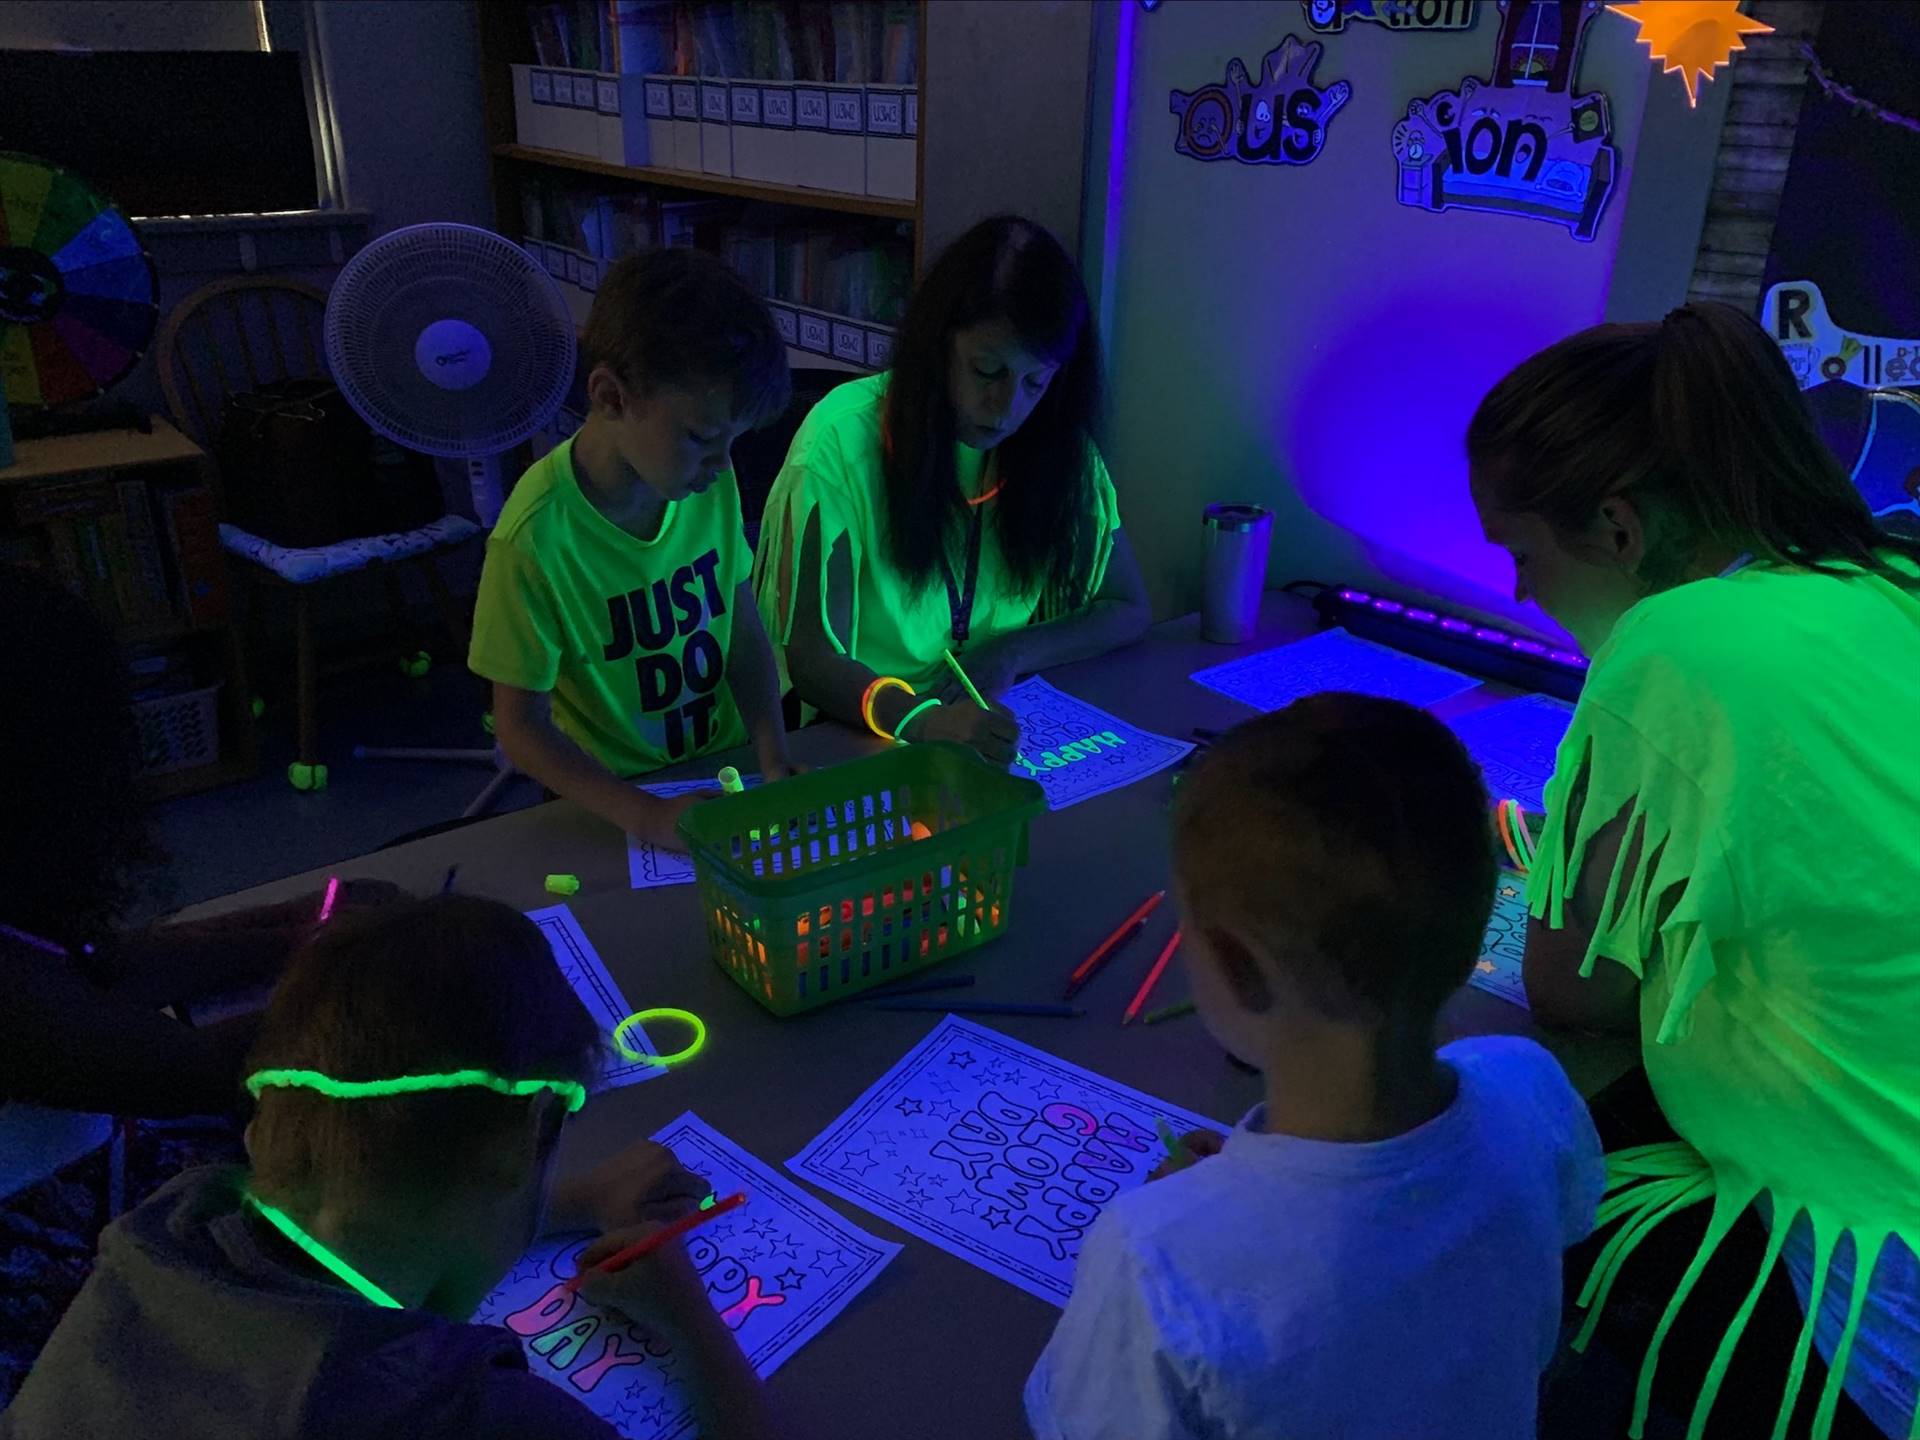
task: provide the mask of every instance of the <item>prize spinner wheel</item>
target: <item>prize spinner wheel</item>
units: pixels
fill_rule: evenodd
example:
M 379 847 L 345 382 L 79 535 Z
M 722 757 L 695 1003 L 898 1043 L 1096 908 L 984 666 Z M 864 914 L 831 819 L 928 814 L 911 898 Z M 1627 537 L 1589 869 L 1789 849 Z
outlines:
M 28 412 L 90 399 L 111 387 L 136 364 L 153 337 L 158 315 L 154 267 L 137 231 L 120 210 L 79 176 L 47 161 L 17 152 L 0 151 L 0 378 L 7 404 L 0 408 L 0 464 L 6 464 L 6 409 Z

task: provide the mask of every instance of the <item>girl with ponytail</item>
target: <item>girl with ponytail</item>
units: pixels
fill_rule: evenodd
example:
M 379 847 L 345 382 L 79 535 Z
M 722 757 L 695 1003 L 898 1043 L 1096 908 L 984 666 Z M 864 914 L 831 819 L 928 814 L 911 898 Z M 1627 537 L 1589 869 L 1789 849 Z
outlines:
M 1810 1342 L 1831 1367 L 1803 1410 L 1816 1437 L 1861 1424 L 1854 1403 L 1888 1436 L 1911 1433 L 1920 1346 L 1920 1046 L 1913 1027 L 1920 968 L 1920 543 L 1884 534 L 1816 432 L 1786 361 L 1755 322 L 1726 306 L 1697 304 L 1653 324 L 1597 326 L 1522 363 L 1484 398 L 1466 434 L 1473 495 L 1489 540 L 1513 554 L 1518 599 L 1533 599 L 1576 638 L 1593 663 L 1547 794 L 1548 817 L 1532 876 L 1525 981 L 1539 1019 L 1639 1030 L 1648 1081 L 1671 1138 L 1612 1155 L 1610 1215 L 1621 1222 L 1586 1282 L 1584 1344 L 1629 1252 L 1669 1217 L 1691 1215 L 1704 1236 L 1674 1281 L 1645 1359 L 1631 1434 L 1643 1433 L 1660 1356 L 1705 1335 L 1704 1373 L 1678 1374 L 1699 1435 L 1718 1399 L 1725 1434 L 1783 1434 L 1802 1391 Z M 1747 1244 L 1760 1263 L 1718 1315 L 1700 1275 L 1710 1257 Z

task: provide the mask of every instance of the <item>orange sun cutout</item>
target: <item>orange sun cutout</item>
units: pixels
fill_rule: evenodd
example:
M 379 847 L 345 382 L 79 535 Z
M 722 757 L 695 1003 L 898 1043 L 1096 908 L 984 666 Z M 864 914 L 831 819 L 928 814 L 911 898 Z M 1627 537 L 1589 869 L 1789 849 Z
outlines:
M 1663 74 L 1680 70 L 1691 107 L 1697 102 L 1698 86 L 1712 79 L 1715 69 L 1730 63 L 1733 52 L 1746 48 L 1742 35 L 1772 33 L 1773 27 L 1739 13 L 1737 0 L 1630 0 L 1606 7 L 1637 22 L 1640 42 L 1648 44 L 1652 59 L 1663 61 Z

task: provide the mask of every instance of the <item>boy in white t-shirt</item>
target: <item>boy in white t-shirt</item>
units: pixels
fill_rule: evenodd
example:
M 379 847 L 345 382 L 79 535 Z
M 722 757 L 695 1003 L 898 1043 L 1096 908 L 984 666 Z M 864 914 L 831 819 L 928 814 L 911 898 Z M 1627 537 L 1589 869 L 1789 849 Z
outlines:
M 1039 1440 L 1170 1440 L 1174 1437 L 1532 1440 L 1539 1384 L 1560 1328 L 1562 1250 L 1589 1234 L 1605 1178 L 1600 1149 L 1584 1106 L 1551 1056 L 1525 1039 L 1477 1037 L 1434 1049 L 1435 1015 L 1476 962 L 1496 882 L 1486 797 L 1473 762 L 1447 728 L 1421 709 L 1360 695 L 1321 694 L 1235 728 L 1181 787 L 1173 849 L 1194 999 L 1207 1028 L 1232 1053 L 1264 1071 L 1267 1096 L 1227 1139 L 1197 1133 L 1185 1142 L 1200 1159 L 1115 1202 L 1088 1233 L 1070 1303 L 1025 1389 L 1027 1415 Z

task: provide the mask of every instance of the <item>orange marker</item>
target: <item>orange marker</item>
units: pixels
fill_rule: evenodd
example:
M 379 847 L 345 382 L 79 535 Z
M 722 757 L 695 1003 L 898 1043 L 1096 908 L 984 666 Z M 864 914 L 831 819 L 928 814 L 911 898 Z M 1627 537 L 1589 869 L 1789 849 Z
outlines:
M 1163 973 L 1181 942 L 1182 932 L 1178 927 L 1166 944 L 1123 1014 L 1122 1025 L 1128 1025 L 1134 1020 Z
M 588 1276 L 595 1273 L 610 1274 L 618 1273 L 642 1258 L 701 1225 L 744 1204 L 747 1198 L 745 1192 L 739 1192 L 715 1202 L 711 1207 L 696 1210 L 633 1245 L 623 1248 L 590 1270 L 579 1271 L 563 1284 L 568 1294 L 575 1293 Z
M 1071 973 L 1062 998 L 1070 999 L 1115 952 L 1143 929 L 1147 918 L 1164 899 L 1166 893 L 1164 889 L 1150 896 Z

